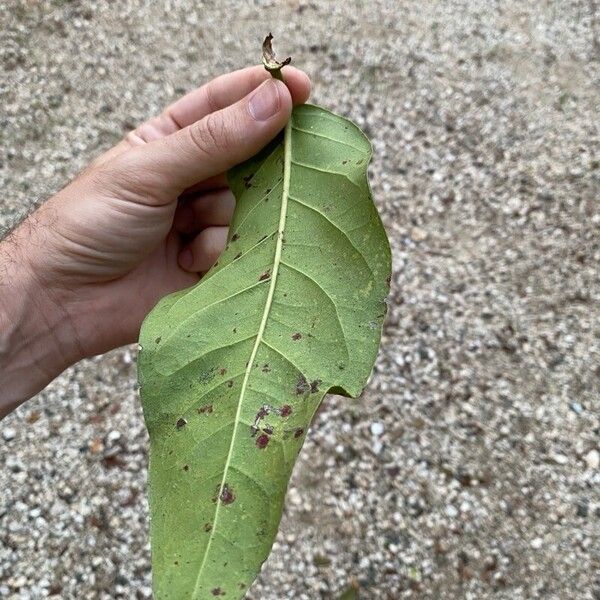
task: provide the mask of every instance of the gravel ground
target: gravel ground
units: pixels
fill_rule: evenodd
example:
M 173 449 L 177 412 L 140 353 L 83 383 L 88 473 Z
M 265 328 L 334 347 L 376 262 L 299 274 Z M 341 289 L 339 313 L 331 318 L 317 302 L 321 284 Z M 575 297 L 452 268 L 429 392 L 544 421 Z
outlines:
M 349 586 L 359 587 L 363 599 L 429 598 L 600 599 L 600 286 L 598 85 L 600 57 L 596 0 L 468 0 L 337 2 L 292 0 L 128 2 L 25 1 L 0 3 L 0 227 L 9 227 L 28 210 L 63 185 L 94 156 L 175 97 L 219 73 L 245 65 L 256 56 L 263 34 L 272 29 L 278 47 L 313 76 L 314 101 L 355 119 L 374 141 L 371 183 L 394 249 L 394 278 L 384 342 L 370 386 L 358 402 L 329 396 L 315 421 L 294 474 L 277 544 L 249 598 L 265 600 L 335 598 Z M 124 349 L 76 365 L 0 425 L 0 599 L 141 599 L 151 597 L 146 498 L 147 440 L 135 387 L 135 349 Z

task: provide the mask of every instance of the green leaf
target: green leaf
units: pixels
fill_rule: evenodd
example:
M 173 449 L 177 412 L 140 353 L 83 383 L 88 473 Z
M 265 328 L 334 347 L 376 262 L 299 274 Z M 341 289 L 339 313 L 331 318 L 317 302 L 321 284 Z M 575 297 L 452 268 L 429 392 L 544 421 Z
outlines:
M 277 531 L 289 478 L 313 415 L 327 391 L 355 397 L 360 394 L 370 374 L 377 353 L 386 306 L 390 272 L 390 247 L 369 191 L 366 171 L 371 155 L 370 143 L 354 124 L 317 106 L 297 106 L 284 132 L 257 156 L 230 171 L 230 185 L 237 199 L 228 245 L 217 263 L 196 286 L 164 298 L 144 321 L 140 339 L 139 375 L 144 413 L 150 437 L 149 493 L 155 599 L 242 598 L 269 553 Z

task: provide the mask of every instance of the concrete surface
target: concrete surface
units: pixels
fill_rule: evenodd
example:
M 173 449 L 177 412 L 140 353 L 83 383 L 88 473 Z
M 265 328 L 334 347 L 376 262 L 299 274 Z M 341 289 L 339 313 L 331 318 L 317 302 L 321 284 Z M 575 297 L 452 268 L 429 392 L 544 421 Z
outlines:
M 468 0 L 338 2 L 304 1 L 33 2 L 0 1 L 0 226 L 7 228 L 77 173 L 91 158 L 172 99 L 213 76 L 257 60 L 262 36 L 271 29 L 280 52 L 288 54 L 314 78 L 313 100 L 356 120 L 372 138 L 375 151 L 371 172 L 374 193 L 394 248 L 394 278 L 384 342 L 371 384 L 358 402 L 330 396 L 316 419 L 293 478 L 277 544 L 249 598 L 264 600 L 334 598 L 351 584 L 360 588 L 361 598 L 600 599 L 599 554 L 600 241 L 598 95 L 600 51 L 596 0 Z M 135 350 L 125 349 L 74 366 L 37 397 L 0 424 L 0 598 L 129 599 L 150 598 L 145 477 L 147 441 L 135 388 Z

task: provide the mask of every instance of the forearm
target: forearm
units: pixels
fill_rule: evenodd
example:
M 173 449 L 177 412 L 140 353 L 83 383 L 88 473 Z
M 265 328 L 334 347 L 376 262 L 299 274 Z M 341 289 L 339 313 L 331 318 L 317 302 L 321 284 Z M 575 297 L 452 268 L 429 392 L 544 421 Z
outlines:
M 42 389 L 68 366 L 80 358 L 75 343 L 71 324 L 67 314 L 60 308 L 60 303 L 51 298 L 49 290 L 45 289 L 34 273 L 35 267 L 24 254 L 25 250 L 19 244 L 19 231 L 10 238 L 0 243 L 0 419 L 20 404 L 34 395 Z

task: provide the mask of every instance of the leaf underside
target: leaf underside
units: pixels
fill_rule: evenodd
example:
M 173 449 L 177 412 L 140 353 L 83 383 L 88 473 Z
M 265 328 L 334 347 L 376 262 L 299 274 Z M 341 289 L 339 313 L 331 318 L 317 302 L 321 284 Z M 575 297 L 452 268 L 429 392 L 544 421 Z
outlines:
M 277 532 L 289 477 L 312 417 L 328 390 L 356 398 L 365 386 L 378 351 L 391 266 L 388 241 L 371 197 L 366 174 L 372 150 L 367 139 L 353 123 L 313 105 L 296 106 L 285 131 L 258 155 L 229 172 L 229 181 L 237 200 L 226 249 L 216 264 L 195 287 L 164 297 L 145 320 L 140 337 L 139 376 L 144 414 L 150 437 L 149 489 L 154 593 L 157 600 L 192 600 L 219 597 L 242 598 L 268 555 Z

